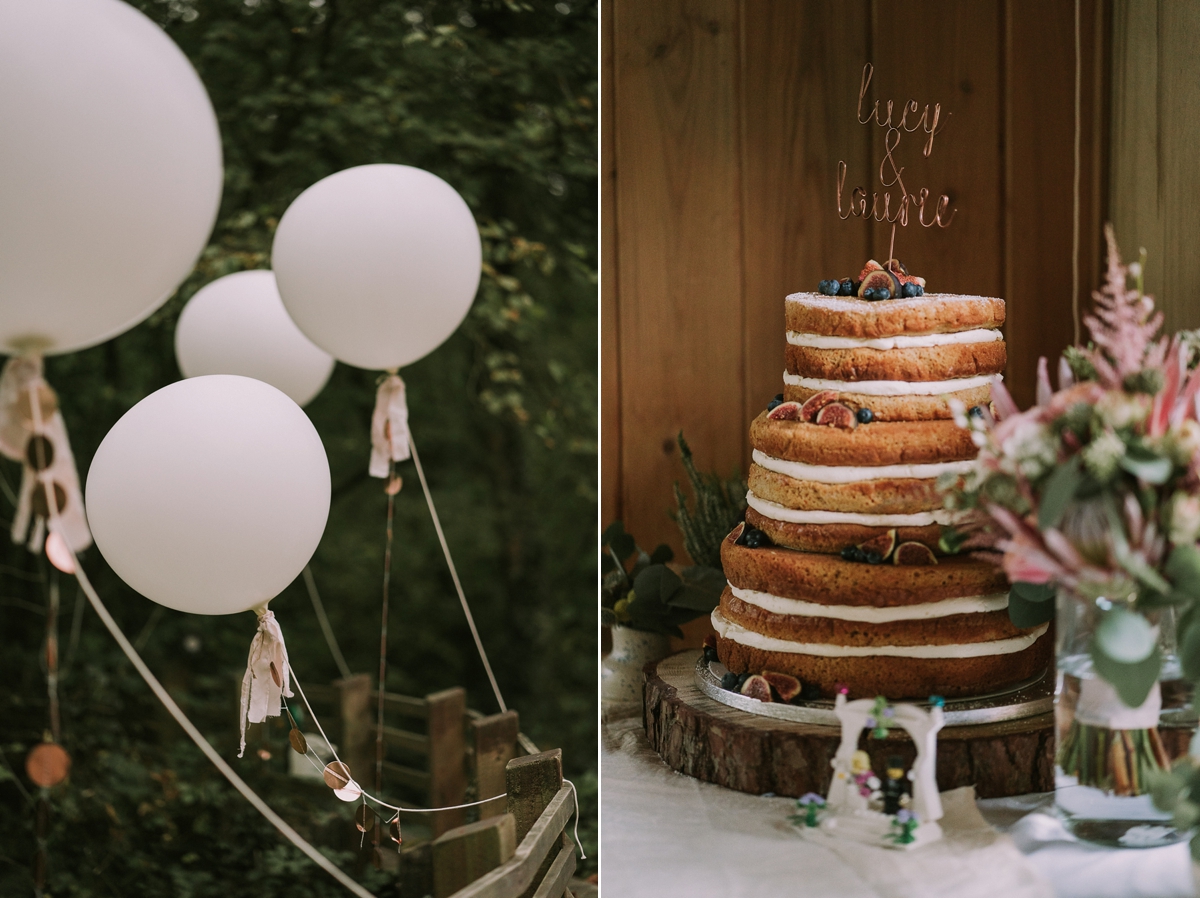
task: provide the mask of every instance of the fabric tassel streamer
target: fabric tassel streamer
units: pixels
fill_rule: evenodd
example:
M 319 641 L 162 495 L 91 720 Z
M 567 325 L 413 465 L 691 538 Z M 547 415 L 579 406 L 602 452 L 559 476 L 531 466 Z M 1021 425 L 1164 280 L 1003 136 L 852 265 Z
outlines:
M 286 648 L 280 627 L 274 615 L 265 605 L 255 609 L 259 620 L 258 630 L 251 644 L 241 692 L 239 758 L 244 755 L 247 723 L 261 723 L 268 717 L 280 717 L 284 697 L 293 697 L 290 685 L 290 670 Z
M 386 479 L 389 474 L 389 463 L 410 459 L 408 418 L 405 385 L 402 379 L 395 373 L 389 373 L 378 387 L 371 428 L 372 449 L 369 466 L 369 476 Z
M 55 392 L 44 382 L 42 358 L 38 355 L 25 355 L 9 359 L 0 375 L 0 454 L 23 463 L 23 474 L 11 535 L 14 543 L 25 543 L 31 552 L 41 552 L 52 498 L 58 508 L 59 532 L 76 554 L 91 545 L 92 537 L 86 520 L 77 470 Z

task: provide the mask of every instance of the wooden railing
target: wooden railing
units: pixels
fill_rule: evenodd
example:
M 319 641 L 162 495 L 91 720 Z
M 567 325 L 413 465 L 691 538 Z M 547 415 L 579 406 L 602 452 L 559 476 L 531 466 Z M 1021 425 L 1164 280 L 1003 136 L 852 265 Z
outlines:
M 574 811 L 573 789 L 562 781 L 561 750 L 555 750 L 509 761 L 505 767 L 506 813 L 450 830 L 432 843 L 433 898 L 560 898 L 571 895 L 566 886 L 576 867 L 575 846 L 565 831 Z
M 505 793 L 505 765 L 520 753 L 519 718 L 515 710 L 486 717 L 467 708 L 464 689 L 456 687 L 417 698 L 385 692 L 383 739 L 386 751 L 383 767 L 383 797 L 401 807 L 445 807 L 466 803 L 469 784 L 473 784 L 472 799 L 484 799 Z M 354 778 L 371 790 L 375 776 L 378 691 L 372 691 L 372 678 L 362 673 L 326 686 L 305 686 L 305 692 Z M 468 817 L 465 808 L 429 815 L 430 832 L 434 838 L 463 824 Z M 504 802 L 498 801 L 480 806 L 476 817 L 487 818 L 504 814 Z

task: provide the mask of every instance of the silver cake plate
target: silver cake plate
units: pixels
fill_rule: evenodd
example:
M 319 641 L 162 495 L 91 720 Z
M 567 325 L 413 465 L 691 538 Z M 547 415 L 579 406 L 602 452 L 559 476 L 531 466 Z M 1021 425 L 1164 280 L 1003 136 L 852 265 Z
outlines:
M 1017 684 L 1004 690 L 977 697 L 946 699 L 944 705 L 945 726 L 949 727 L 991 724 L 1036 716 L 1053 710 L 1054 678 L 1047 672 L 1040 676 Z M 709 697 L 723 704 L 752 714 L 798 723 L 840 726 L 840 722 L 833 710 L 834 701 L 822 699 L 795 703 L 764 702 L 722 688 L 720 682 L 727 669 L 719 662 L 705 662 L 702 653 L 695 666 L 695 679 L 700 690 Z M 929 707 L 929 701 L 912 701 L 919 707 Z

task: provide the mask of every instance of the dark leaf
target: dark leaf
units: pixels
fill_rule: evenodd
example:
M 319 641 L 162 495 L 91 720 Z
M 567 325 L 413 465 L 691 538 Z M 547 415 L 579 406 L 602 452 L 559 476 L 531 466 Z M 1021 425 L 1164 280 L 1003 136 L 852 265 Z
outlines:
M 639 573 L 634 582 L 634 590 L 639 601 L 644 602 L 654 601 L 666 605 L 674 593 L 681 588 L 682 584 L 681 578 L 664 565 L 650 565 Z
M 1009 596 L 1009 617 L 1014 626 L 1024 629 L 1039 626 L 1050 621 L 1055 617 L 1056 603 L 1042 598 L 1029 600 L 1017 587 L 1032 587 L 1036 589 L 1038 585 L 1025 583 L 1015 583 L 1010 591 Z M 1049 600 L 1054 598 L 1054 591 L 1050 590 Z
M 674 556 L 673 550 L 667 544 L 661 544 L 654 549 L 649 558 L 651 564 L 664 564 L 673 560 Z

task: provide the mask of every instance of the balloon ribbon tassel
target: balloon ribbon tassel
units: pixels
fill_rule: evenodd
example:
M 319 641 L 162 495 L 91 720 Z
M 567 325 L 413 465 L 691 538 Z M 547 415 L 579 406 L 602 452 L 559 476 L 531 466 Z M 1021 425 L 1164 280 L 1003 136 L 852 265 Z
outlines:
M 264 604 L 255 610 L 259 620 L 258 629 L 251 643 L 246 671 L 242 683 L 240 714 L 240 739 L 239 758 L 244 755 L 247 723 L 261 723 L 268 717 L 279 717 L 283 709 L 283 698 L 293 696 L 290 686 L 290 670 L 286 648 L 280 627 L 273 613 Z

